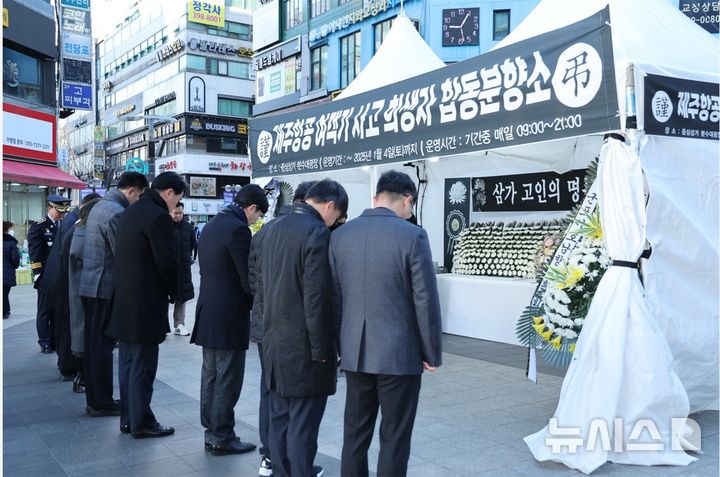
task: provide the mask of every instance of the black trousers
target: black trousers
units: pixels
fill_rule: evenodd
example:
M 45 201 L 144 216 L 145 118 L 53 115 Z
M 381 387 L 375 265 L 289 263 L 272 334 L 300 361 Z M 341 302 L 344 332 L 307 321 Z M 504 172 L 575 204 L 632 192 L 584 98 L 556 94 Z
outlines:
M 41 347 L 46 346 L 55 347 L 54 338 L 54 322 L 53 311 L 49 305 L 49 295 L 47 292 L 37 289 L 38 296 L 37 305 L 36 325 L 38 337 L 38 343 Z
M 273 477 L 314 477 L 313 464 L 317 451 L 317 439 L 320 425 L 326 405 L 327 397 L 309 398 L 284 398 L 274 391 L 270 391 L 269 409 L 270 417 L 269 436 L 273 473 Z
M 56 350 L 58 357 L 57 363 L 61 374 L 64 376 L 72 376 L 81 370 L 81 361 L 72 353 L 71 348 L 70 319 L 68 314 L 55 311 L 54 315 L 55 321 L 55 336 Z
M 119 379 L 121 410 L 120 425 L 129 425 L 131 432 L 137 432 L 152 426 L 157 422 L 150 406 L 153 392 L 153 387 L 158 365 L 159 344 L 138 344 L 119 341 Z
M 416 414 L 421 383 L 421 375 L 403 375 L 399 376 L 366 374 L 346 371 L 347 393 L 344 420 L 344 438 L 341 465 L 341 476 L 346 477 L 368 477 L 368 465 L 367 452 L 371 442 L 379 408 L 382 415 L 380 427 L 380 449 L 377 467 L 377 477 L 399 477 L 407 475 L 407 465 L 410 453 L 411 438 Z
M 102 334 L 102 329 L 110 309 L 110 300 L 82 297 L 85 314 L 84 347 L 84 361 L 83 359 L 86 401 L 87 405 L 95 409 L 101 409 L 113 403 L 113 351 L 114 341 Z
M 12 287 L 10 286 L 3 285 L 3 317 L 9 316 L 11 311 L 11 309 L 9 299 L 9 294 Z
M 235 423 L 234 407 L 237 403 L 241 392 L 244 376 L 246 350 L 222 350 L 203 347 L 203 362 L 201 376 L 201 423 L 205 429 L 205 441 L 217 446 L 227 444 L 237 437 L 234 431 Z
M 257 343 L 258 352 L 261 366 L 260 389 L 259 418 L 259 425 L 258 425 L 261 444 L 259 451 L 260 455 L 271 459 L 269 439 L 269 400 L 270 392 L 268 388 L 266 379 L 262 348 L 262 343 Z

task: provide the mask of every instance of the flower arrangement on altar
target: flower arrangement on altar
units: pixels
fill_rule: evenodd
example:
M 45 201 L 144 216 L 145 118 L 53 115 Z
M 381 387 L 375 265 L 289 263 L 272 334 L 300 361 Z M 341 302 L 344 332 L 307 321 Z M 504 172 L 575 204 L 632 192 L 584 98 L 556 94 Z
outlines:
M 538 223 L 475 223 L 462 232 L 454 251 L 452 273 L 491 276 L 534 279 L 538 271 L 536 257 L 538 249 L 547 238 L 559 235 L 565 226 L 559 221 Z
M 611 261 L 607 253 L 599 217 L 599 211 L 597 207 L 591 216 L 583 215 L 577 219 L 581 226 L 576 232 L 582 235 L 580 242 L 560 265 L 548 265 L 544 275 L 547 285 L 541 304 L 532 318 L 532 327 L 542 339 L 558 351 L 565 343 L 570 354 L 574 351 L 575 343 L 581 330 L 591 302 L 601 278 L 609 266 Z

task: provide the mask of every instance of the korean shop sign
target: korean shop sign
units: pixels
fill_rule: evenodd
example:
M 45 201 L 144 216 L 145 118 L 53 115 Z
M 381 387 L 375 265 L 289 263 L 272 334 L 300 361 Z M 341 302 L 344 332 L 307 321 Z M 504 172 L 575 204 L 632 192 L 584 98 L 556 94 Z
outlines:
M 250 119 L 250 148 L 255 176 L 285 175 L 350 168 L 382 163 L 403 162 L 444 155 L 450 155 L 577 136 L 619 129 L 619 122 L 609 12 L 607 8 L 586 19 L 568 26 L 416 77 L 348 98 L 285 114 Z
M 209 0 L 203 1 L 189 0 L 188 5 L 188 21 L 223 28 L 225 25 L 225 5 L 223 0 Z

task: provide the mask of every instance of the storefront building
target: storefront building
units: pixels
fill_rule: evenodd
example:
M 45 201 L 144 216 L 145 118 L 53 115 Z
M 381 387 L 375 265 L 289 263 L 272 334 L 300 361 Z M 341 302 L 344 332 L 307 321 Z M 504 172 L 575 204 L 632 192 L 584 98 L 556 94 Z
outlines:
M 325 102 L 334 97 L 352 81 L 370 60 L 382 43 L 400 9 L 400 0 L 312 0 L 308 3 L 304 0 L 267 0 L 259 2 L 255 15 L 256 34 L 253 45 L 255 52 L 253 63 L 256 74 L 256 95 L 255 116 L 296 106 L 300 104 Z M 447 63 L 461 61 L 487 51 L 503 38 L 538 4 L 539 0 L 469 1 L 463 0 L 406 0 L 403 9 L 425 40 L 441 59 Z
M 58 54 L 55 36 L 56 26 L 54 7 L 48 2 L 22 2 L 10 0 L 3 3 L 3 219 L 13 222 L 16 235 L 21 244 L 25 240 L 29 224 L 46 216 L 46 195 L 55 193 L 68 196 L 71 188 L 81 188 L 84 184 L 57 167 L 56 107 L 57 103 L 55 70 Z
M 106 171 L 115 178 L 128 169 L 145 171 L 151 178 L 167 169 L 183 174 L 192 188 L 186 200 L 186 213 L 197 216 L 196 220 L 204 221 L 218 212 L 218 204 L 223 204 L 225 187 L 249 183 L 250 163 L 247 151 L 247 119 L 252 113 L 254 90 L 254 76 L 251 65 L 252 47 L 252 2 L 226 1 L 222 7 L 222 22 L 211 24 L 196 22 L 188 2 L 165 2 L 154 0 L 142 0 L 130 11 L 125 22 L 99 44 L 99 121 L 105 132 L 104 150 Z

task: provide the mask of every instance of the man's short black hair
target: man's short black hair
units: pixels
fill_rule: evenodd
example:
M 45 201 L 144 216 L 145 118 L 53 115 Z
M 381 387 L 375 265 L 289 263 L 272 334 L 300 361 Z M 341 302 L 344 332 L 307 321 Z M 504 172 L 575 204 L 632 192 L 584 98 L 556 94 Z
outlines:
M 249 207 L 252 205 L 256 205 L 259 210 L 264 214 L 268 211 L 269 205 L 267 197 L 263 188 L 256 184 L 247 184 L 240 189 L 234 197 L 234 201 L 239 207 L 244 208 Z
M 99 194 L 94 192 L 85 196 L 81 201 L 81 205 L 87 204 L 89 202 L 94 199 L 99 199 L 103 197 Z
M 122 190 L 132 188 L 134 187 L 140 189 L 141 191 L 147 188 L 149 184 L 146 176 L 138 172 L 132 171 L 124 172 L 120 177 L 117 184 L 117 189 Z
M 176 208 L 179 207 L 184 209 L 184 203 L 180 201 L 179 201 L 176 206 Z
M 152 181 L 152 189 L 156 191 L 163 191 L 171 188 L 175 194 L 186 194 L 188 188 L 186 183 L 180 175 L 172 171 L 168 171 L 160 174 Z
M 294 193 L 293 202 L 300 202 L 304 201 L 308 190 L 319 181 L 304 181 L 298 185 Z
M 333 180 L 327 178 L 318 182 L 309 189 L 305 195 L 305 201 L 312 199 L 316 202 L 321 203 L 326 203 L 332 201 L 335 203 L 335 207 L 341 212 L 341 216 L 346 215 L 349 201 L 347 193 L 341 184 Z
M 376 195 L 383 193 L 387 193 L 413 197 L 414 201 L 417 195 L 417 189 L 413 180 L 406 174 L 395 170 L 391 170 L 382 174 L 378 181 L 376 189 Z

